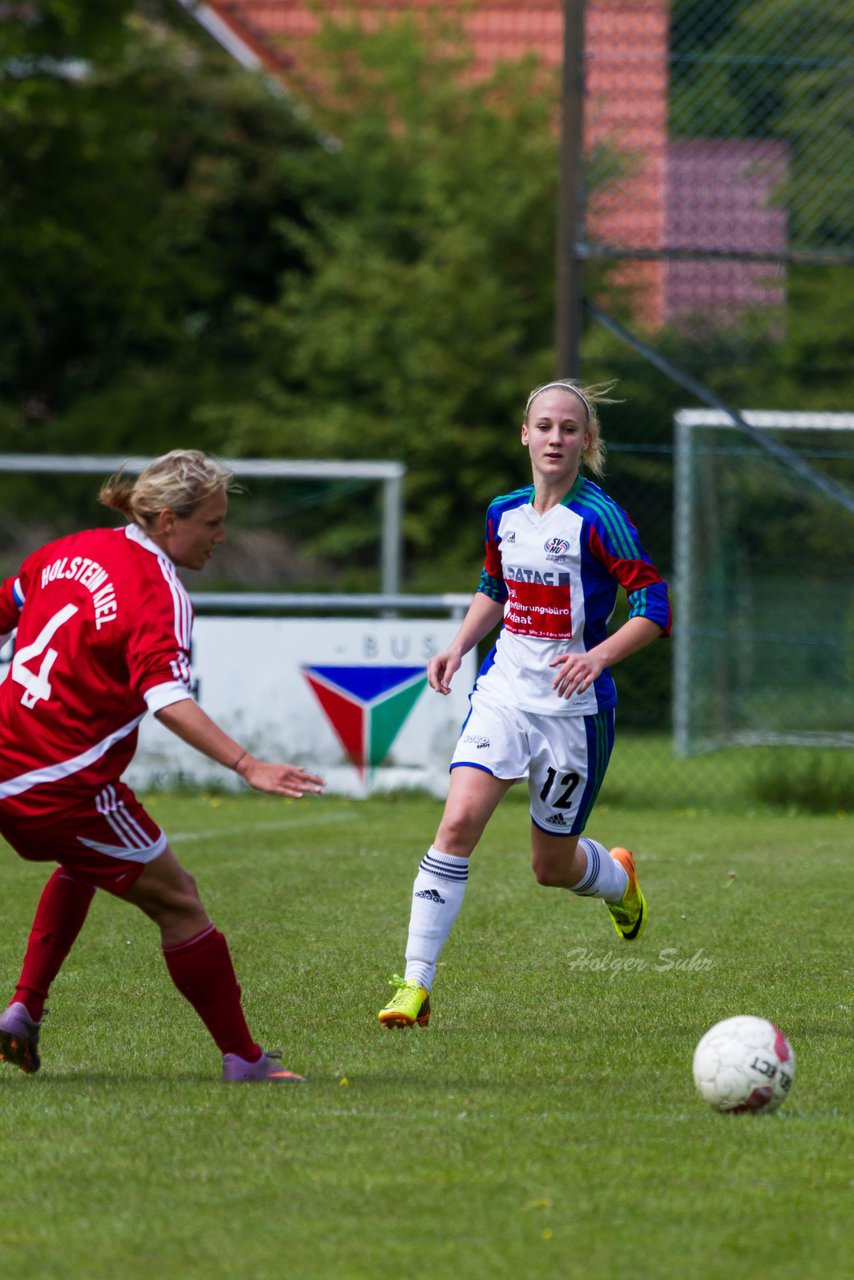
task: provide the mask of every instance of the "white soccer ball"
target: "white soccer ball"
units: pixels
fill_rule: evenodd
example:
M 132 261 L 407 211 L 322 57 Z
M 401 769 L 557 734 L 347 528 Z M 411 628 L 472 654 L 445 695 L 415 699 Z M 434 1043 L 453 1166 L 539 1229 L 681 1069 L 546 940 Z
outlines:
M 755 1016 L 736 1016 L 717 1023 L 706 1032 L 697 1045 L 693 1060 L 693 1073 L 696 1086 L 703 1099 L 715 1110 L 729 1113 L 770 1112 L 778 1108 L 788 1095 L 795 1073 L 795 1055 L 786 1035 L 770 1022 Z

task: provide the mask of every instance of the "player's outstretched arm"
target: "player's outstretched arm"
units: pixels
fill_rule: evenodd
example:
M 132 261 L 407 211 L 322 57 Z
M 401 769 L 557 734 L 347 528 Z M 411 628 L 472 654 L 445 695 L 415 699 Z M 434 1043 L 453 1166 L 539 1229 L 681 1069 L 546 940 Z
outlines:
M 427 665 L 428 683 L 436 691 L 445 695 L 450 694 L 450 682 L 453 675 L 459 668 L 463 657 L 500 622 L 503 615 L 503 606 L 481 592 L 476 593 L 458 632 L 448 649 L 434 656 Z
M 293 765 L 271 763 L 257 759 L 244 749 L 212 720 L 192 698 L 186 698 L 161 709 L 155 713 L 159 721 L 173 733 L 194 748 L 225 767 L 236 770 L 252 788 L 265 792 L 299 799 L 306 794 L 321 794 L 325 784 L 322 778 Z

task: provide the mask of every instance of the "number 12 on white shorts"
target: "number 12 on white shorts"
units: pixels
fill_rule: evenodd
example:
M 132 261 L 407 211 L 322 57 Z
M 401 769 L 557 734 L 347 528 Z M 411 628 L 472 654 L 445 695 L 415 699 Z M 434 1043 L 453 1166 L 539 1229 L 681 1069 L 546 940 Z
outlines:
M 614 712 L 612 708 L 592 715 L 541 715 L 498 705 L 476 690 L 471 697 L 471 710 L 458 739 L 450 767 L 468 766 L 479 768 L 502 780 L 528 779 L 532 821 L 545 832 L 557 835 L 581 834 L 585 826 L 608 767 L 614 740 Z

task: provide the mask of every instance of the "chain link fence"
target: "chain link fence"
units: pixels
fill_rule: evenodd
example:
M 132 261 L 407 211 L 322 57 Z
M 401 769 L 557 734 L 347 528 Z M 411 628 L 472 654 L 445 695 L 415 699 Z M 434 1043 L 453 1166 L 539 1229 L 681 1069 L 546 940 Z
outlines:
M 784 710 L 774 682 L 786 669 L 791 737 L 818 738 L 828 724 L 844 736 L 854 675 L 852 547 L 854 543 L 854 449 L 851 434 L 837 433 L 830 448 L 787 434 L 764 439 L 747 431 L 741 409 L 852 411 L 854 404 L 834 389 L 851 385 L 850 349 L 825 343 L 837 317 L 854 307 L 854 9 L 834 0 L 820 10 L 791 0 L 588 0 L 583 6 L 583 138 L 588 189 L 579 205 L 575 252 L 582 263 L 588 320 L 582 343 L 584 382 L 617 373 L 626 404 L 608 409 L 605 426 L 610 448 L 606 488 L 634 515 L 649 550 L 674 583 L 675 622 L 697 656 L 687 694 L 729 725 L 731 739 L 758 745 L 700 751 L 694 739 L 673 750 L 673 648 L 656 644 L 619 669 L 623 742 L 608 780 L 616 798 L 694 804 L 772 801 L 849 810 L 853 793 L 851 751 L 769 746 Z M 731 425 L 692 465 L 704 578 L 688 581 L 674 529 L 674 419 L 699 403 Z M 815 325 L 814 341 L 794 340 L 809 322 Z M 793 646 L 802 665 L 797 679 L 791 674 Z M 687 604 L 702 594 L 703 618 Z M 774 661 L 761 657 L 771 643 Z
M 588 158 L 608 152 L 613 175 L 588 196 L 582 249 L 586 258 L 650 260 L 632 279 L 646 283 L 646 320 L 658 325 L 709 307 L 780 306 L 785 297 L 786 263 L 854 263 L 854 167 L 850 161 L 854 118 L 854 11 L 838 2 L 818 9 L 789 0 L 725 0 L 711 5 L 694 0 L 587 1 L 584 28 L 584 136 Z

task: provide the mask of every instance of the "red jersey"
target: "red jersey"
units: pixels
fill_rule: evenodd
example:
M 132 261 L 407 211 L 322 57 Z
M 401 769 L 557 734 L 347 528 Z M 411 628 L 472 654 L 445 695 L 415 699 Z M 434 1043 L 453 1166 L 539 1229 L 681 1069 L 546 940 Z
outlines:
M 14 657 L 0 688 L 0 803 L 17 797 L 39 815 L 58 810 L 74 795 L 90 793 L 119 778 L 134 755 L 139 723 L 147 710 L 156 711 L 191 695 L 189 662 L 193 609 L 172 561 L 134 524 L 124 528 L 83 531 L 48 544 L 27 557 L 17 578 L 6 579 L 0 587 L 0 636 L 17 628 Z

